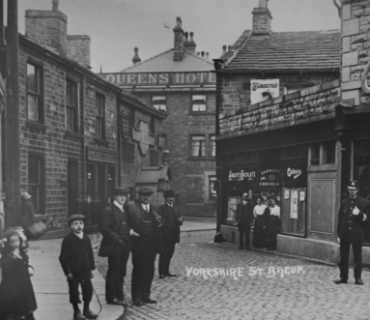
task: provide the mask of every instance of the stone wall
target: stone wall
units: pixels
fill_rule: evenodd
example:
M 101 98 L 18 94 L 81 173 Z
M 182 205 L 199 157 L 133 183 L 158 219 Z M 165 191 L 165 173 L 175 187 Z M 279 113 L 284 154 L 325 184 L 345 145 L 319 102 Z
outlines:
M 369 52 L 370 48 L 370 1 L 346 0 L 342 0 L 342 82 L 341 86 L 342 90 L 342 99 L 355 99 L 355 105 L 365 104 L 370 102 L 369 96 L 365 96 L 361 89 L 361 75 L 366 65 L 370 60 Z

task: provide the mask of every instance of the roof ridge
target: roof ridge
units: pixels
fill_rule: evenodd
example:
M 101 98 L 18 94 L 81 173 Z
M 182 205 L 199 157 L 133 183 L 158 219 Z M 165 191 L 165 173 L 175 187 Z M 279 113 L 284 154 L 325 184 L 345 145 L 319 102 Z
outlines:
M 126 71 L 141 65 L 156 58 L 173 50 L 174 50 L 174 48 L 170 48 L 172 49 L 169 49 L 152 57 L 135 64 L 120 71 L 122 72 L 126 72 Z

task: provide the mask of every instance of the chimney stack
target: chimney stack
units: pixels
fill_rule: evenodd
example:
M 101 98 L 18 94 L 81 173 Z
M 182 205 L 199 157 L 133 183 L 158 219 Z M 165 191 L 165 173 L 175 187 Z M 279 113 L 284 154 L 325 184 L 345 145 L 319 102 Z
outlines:
M 67 16 L 58 10 L 59 0 L 53 0 L 53 6 L 51 11 L 31 10 L 26 10 L 26 36 L 40 45 L 64 57 L 68 56 L 67 55 Z
M 182 61 L 183 57 L 184 43 L 184 32 L 182 28 L 182 21 L 180 17 L 177 17 L 176 21 L 177 23 L 176 27 L 173 30 L 175 34 L 174 39 L 174 61 Z
M 186 35 L 185 48 L 189 51 L 193 53 L 194 55 L 196 51 L 196 43 L 194 41 L 194 33 L 192 32 L 190 32 L 190 39 L 191 40 L 187 41 L 187 32 Z
M 268 8 L 268 1 L 270 0 L 259 0 L 259 7 L 254 9 L 252 13 L 253 15 L 253 29 L 252 33 L 255 35 L 270 35 L 271 31 L 271 24 L 272 16 L 270 11 Z
M 133 59 L 132 60 L 134 65 L 140 62 L 141 62 L 141 60 L 138 54 L 138 49 L 136 46 L 134 49 L 135 54 Z
M 89 36 L 85 35 L 68 35 L 67 38 L 67 56 L 68 58 L 77 62 L 81 65 L 88 68 L 91 68 L 90 53 L 90 46 L 91 40 Z

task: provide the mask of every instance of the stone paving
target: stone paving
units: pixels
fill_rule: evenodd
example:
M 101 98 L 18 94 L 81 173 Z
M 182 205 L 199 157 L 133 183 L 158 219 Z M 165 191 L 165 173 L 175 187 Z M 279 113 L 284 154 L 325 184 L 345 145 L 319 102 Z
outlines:
M 171 319 L 175 320 L 214 319 L 247 319 L 260 320 L 271 319 L 294 320 L 298 319 L 307 320 L 325 319 L 366 320 L 370 319 L 370 273 L 367 269 L 363 271 L 364 286 L 356 286 L 352 277 L 347 285 L 334 285 L 333 280 L 338 277 L 338 269 L 332 266 L 322 265 L 299 259 L 283 257 L 272 253 L 240 250 L 229 244 L 212 244 L 214 231 L 199 231 L 181 234 L 181 242 L 178 246 L 173 260 L 171 272 L 179 274 L 177 278 L 168 278 L 161 280 L 155 275 L 152 290 L 152 298 L 158 300 L 158 305 L 146 305 L 142 307 L 131 307 L 126 310 L 125 317 L 130 320 L 143 319 Z M 131 261 L 129 261 L 125 289 L 126 299 L 130 301 Z M 99 271 L 105 274 L 106 265 L 104 259 L 98 258 Z M 216 276 L 217 271 L 224 274 Z M 217 268 L 212 270 L 206 270 L 206 268 Z

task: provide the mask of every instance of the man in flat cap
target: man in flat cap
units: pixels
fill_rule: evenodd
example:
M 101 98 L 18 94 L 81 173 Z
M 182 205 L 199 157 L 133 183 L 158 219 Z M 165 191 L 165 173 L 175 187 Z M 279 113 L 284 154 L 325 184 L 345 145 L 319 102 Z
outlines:
M 340 278 L 334 281 L 337 284 L 346 284 L 348 280 L 348 275 L 350 248 L 351 243 L 352 245 L 354 256 L 354 270 L 355 284 L 360 285 L 364 284 L 361 278 L 362 266 L 362 243 L 364 236 L 362 224 L 368 217 L 368 211 L 370 206 L 370 202 L 357 196 L 358 190 L 358 185 L 357 181 L 351 181 L 348 187 L 349 196 L 350 197 L 342 201 L 339 211 L 337 233 L 338 237 L 338 241 L 340 244 L 340 261 L 339 265 L 340 271 Z
M 145 187 L 138 190 L 139 198 L 129 202 L 127 206 L 128 213 L 132 230 L 130 231 L 132 242 L 132 260 L 133 266 L 131 291 L 133 304 L 138 307 L 146 303 L 152 304 L 157 302 L 150 298 L 152 281 L 154 276 L 156 254 L 161 251 L 162 245 L 159 230 L 160 220 L 160 216 L 156 213 L 156 209 L 149 203 L 150 195 L 154 192 L 150 189 Z
M 103 237 L 99 252 L 99 256 L 104 257 L 108 257 L 108 268 L 106 278 L 105 296 L 108 304 L 124 305 L 124 291 L 123 293 L 124 278 L 126 274 L 126 268 L 130 250 L 130 228 L 128 214 L 125 207 L 127 196 L 130 190 L 120 187 L 116 187 L 114 190 L 114 200 L 103 212 L 99 221 L 99 230 Z
M 178 208 L 174 206 L 174 202 L 175 194 L 173 190 L 166 190 L 164 193 L 165 203 L 158 208 L 158 212 L 161 217 L 162 224 L 160 228 L 162 241 L 163 245 L 163 249 L 160 254 L 158 266 L 159 278 L 163 279 L 166 277 L 173 277 L 177 274 L 171 274 L 169 270 L 170 268 L 170 263 L 174 253 L 175 249 L 175 245 L 180 242 L 180 227 L 183 222 L 180 216 Z

